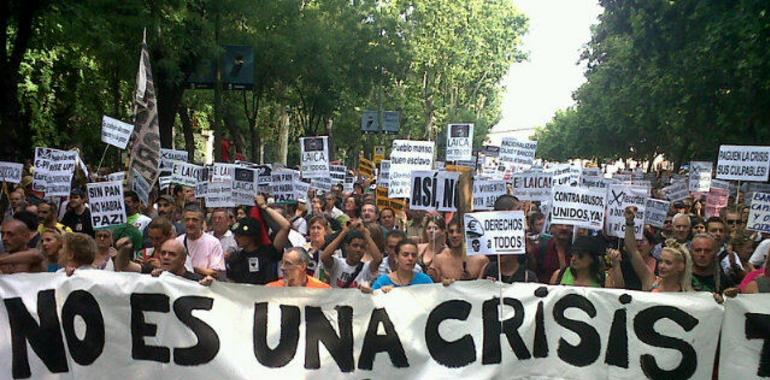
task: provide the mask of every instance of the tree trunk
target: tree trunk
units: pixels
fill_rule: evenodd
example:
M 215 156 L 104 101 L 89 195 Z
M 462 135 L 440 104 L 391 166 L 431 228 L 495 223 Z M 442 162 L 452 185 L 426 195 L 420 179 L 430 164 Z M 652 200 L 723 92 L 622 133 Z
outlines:
M 289 125 L 289 116 L 286 111 L 285 106 L 281 105 L 279 109 L 279 117 L 278 122 L 279 132 L 278 136 L 279 145 L 277 161 L 282 164 L 287 165 L 288 149 Z
M 182 126 L 185 143 L 185 149 L 188 153 L 189 161 L 195 162 L 195 150 L 194 129 L 192 119 L 192 112 L 185 105 L 180 105 L 178 112 Z
M 331 117 L 327 117 L 329 118 L 325 118 L 325 123 L 324 123 L 326 135 L 328 136 L 329 153 L 330 157 L 333 157 L 334 153 L 333 126 L 333 118 Z
M 164 148 L 173 148 L 173 128 L 178 109 L 185 89 L 179 84 L 168 84 L 166 78 L 160 79 L 155 82 L 157 86 L 157 103 L 159 128 L 159 132 L 161 140 L 161 146 Z

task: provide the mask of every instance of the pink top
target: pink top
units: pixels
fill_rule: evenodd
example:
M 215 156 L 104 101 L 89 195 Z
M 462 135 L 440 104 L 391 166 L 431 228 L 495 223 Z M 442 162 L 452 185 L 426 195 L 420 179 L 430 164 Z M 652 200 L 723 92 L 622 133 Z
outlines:
M 193 271 L 192 267 L 211 269 L 219 271 L 225 271 L 224 253 L 220 241 L 215 237 L 209 234 L 203 233 L 201 237 L 195 240 L 187 239 L 186 246 L 188 253 L 186 264 L 188 270 Z M 176 238 L 179 243 L 185 245 L 186 233 Z
M 763 276 L 765 272 L 765 268 L 758 268 L 760 269 L 755 269 L 755 270 L 748 273 L 741 282 L 739 286 L 740 291 L 743 292 L 745 291 L 745 287 L 750 283 L 755 280 L 759 277 Z

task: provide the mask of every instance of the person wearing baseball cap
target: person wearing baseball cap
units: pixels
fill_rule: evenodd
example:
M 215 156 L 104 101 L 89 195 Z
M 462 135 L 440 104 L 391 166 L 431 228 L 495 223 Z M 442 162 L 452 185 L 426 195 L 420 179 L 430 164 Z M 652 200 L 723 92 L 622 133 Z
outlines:
M 277 267 L 282 257 L 281 253 L 271 244 L 261 244 L 262 230 L 263 226 L 256 218 L 246 217 L 234 224 L 231 229 L 239 248 L 226 261 L 227 277 L 231 282 L 264 285 L 278 279 Z
M 603 287 L 604 283 L 603 274 L 603 264 L 602 259 L 607 249 L 606 244 L 601 237 L 587 236 L 579 236 L 572 245 L 570 251 L 570 265 L 565 269 L 555 271 L 551 279 L 551 285 L 561 285 L 595 287 Z

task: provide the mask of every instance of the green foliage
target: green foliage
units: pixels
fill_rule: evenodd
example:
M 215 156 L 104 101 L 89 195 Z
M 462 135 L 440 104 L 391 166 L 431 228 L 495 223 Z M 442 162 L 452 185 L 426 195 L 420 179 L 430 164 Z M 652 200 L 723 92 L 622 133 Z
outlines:
M 694 159 L 713 160 L 720 144 L 759 144 L 770 140 L 770 109 L 767 104 L 770 87 L 770 60 L 766 47 L 770 38 L 769 3 L 760 1 L 715 2 L 711 1 L 606 1 L 601 2 L 605 10 L 582 57 L 588 63 L 587 80 L 574 94 L 576 108 L 557 113 L 554 118 L 537 132 L 539 155 L 547 159 L 582 158 L 649 158 L 661 153 L 678 162 Z

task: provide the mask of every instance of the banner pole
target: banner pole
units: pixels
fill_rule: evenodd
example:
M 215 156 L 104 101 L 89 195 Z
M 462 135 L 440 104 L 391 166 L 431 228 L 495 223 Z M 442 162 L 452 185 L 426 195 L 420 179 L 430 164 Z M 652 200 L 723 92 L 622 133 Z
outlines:
M 739 203 L 739 196 L 741 192 L 741 181 L 739 180 L 738 179 L 737 184 L 735 200 L 735 205 L 737 206 Z
M 96 171 L 96 173 L 97 175 L 102 165 L 110 145 L 108 144 L 106 144 L 105 150 L 104 150 L 98 165 Z

